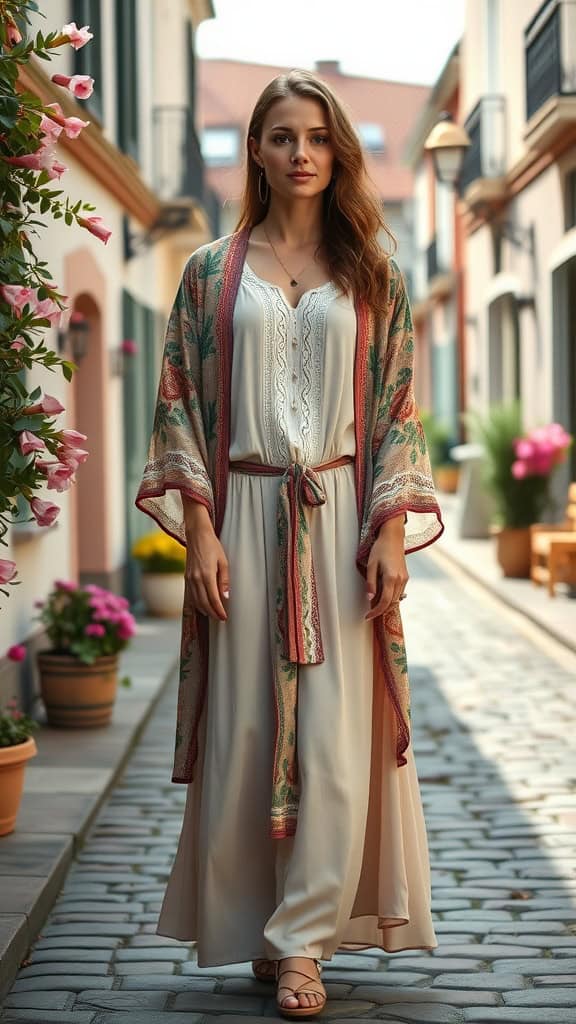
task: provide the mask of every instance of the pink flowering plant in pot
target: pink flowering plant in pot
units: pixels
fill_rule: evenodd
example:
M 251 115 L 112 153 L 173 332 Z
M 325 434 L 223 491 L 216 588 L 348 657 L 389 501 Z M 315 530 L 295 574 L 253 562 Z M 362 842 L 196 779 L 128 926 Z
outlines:
M 91 204 L 65 196 L 58 183 L 68 169 L 62 161 L 61 142 L 76 139 L 90 123 L 76 115 L 76 101 L 90 97 L 94 82 L 89 76 L 52 75 L 52 82 L 61 92 L 62 103 L 48 103 L 26 87 L 29 80 L 27 66 L 33 60 L 43 67 L 63 48 L 79 49 L 93 38 L 88 26 L 79 27 L 72 22 L 53 32 L 30 31 L 30 15 L 39 13 L 39 5 L 33 0 L 0 0 L 0 258 L 3 266 L 0 284 L 0 544 L 7 545 L 5 537 L 11 524 L 22 519 L 25 508 L 40 527 L 53 525 L 61 507 L 37 493 L 44 486 L 62 493 L 74 480 L 74 471 L 89 454 L 81 447 L 86 435 L 60 429 L 53 418 L 65 410 L 60 401 L 32 384 L 30 392 L 25 378 L 39 365 L 52 372 L 59 368 L 69 382 L 76 365 L 58 354 L 46 340 L 46 331 L 60 326 L 68 308 L 68 298 L 62 294 L 45 261 L 36 254 L 34 243 L 48 218 L 85 229 L 105 243 L 111 233 L 95 215 Z M 4 558 L 0 563 L 0 594 L 9 595 L 5 587 L 18 583 L 16 563 Z
M 487 416 L 482 417 L 475 413 L 467 413 L 464 418 L 470 423 L 478 441 L 483 444 L 485 455 L 484 478 L 495 499 L 497 525 L 501 527 L 522 528 L 538 522 L 551 499 L 550 484 L 555 468 L 566 459 L 572 438 L 559 423 L 553 423 L 525 432 L 523 428 L 520 403 L 492 406 Z
M 52 645 L 51 652 L 60 655 L 71 655 L 85 664 L 93 664 L 96 659 L 103 656 L 115 655 L 125 648 L 137 630 L 135 620 L 130 612 L 128 600 L 94 584 L 81 585 L 59 579 L 44 602 L 38 602 L 40 609 L 37 619 L 42 623 Z
M 118 654 L 129 644 L 137 629 L 126 599 L 94 584 L 81 586 L 69 581 L 59 580 L 45 601 L 37 603 L 41 609 L 37 617 L 44 627 L 52 646 L 50 650 L 40 651 L 37 657 L 40 674 L 40 686 L 49 724 L 67 727 L 89 727 L 109 724 L 117 687 Z M 130 686 L 130 678 L 124 677 L 120 684 Z
M 36 755 L 37 749 L 33 734 L 38 727 L 38 723 L 18 709 L 16 698 L 12 698 L 4 708 L 0 707 L 0 836 L 11 833 L 14 829 L 23 791 L 25 771 L 28 760 Z

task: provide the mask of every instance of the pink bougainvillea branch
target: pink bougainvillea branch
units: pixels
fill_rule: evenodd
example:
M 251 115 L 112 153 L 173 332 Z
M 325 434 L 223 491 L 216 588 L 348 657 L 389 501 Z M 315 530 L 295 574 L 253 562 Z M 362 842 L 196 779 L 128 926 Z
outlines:
M 81 227 L 106 244 L 111 234 L 89 202 L 70 200 L 56 184 L 68 170 L 59 155 L 59 141 L 76 139 L 91 123 L 77 116 L 66 116 L 58 102 L 46 104 L 37 95 L 21 87 L 21 72 L 32 59 L 51 60 L 57 47 L 70 46 L 77 51 L 94 37 L 89 27 L 72 22 L 49 34 L 27 28 L 37 5 L 25 0 L 0 0 L 0 217 L 0 254 L 4 276 L 0 292 L 0 428 L 4 439 L 0 449 L 0 544 L 6 545 L 6 534 L 13 521 L 21 519 L 22 499 L 28 505 L 30 517 L 39 527 L 50 527 L 57 519 L 61 507 L 38 494 L 44 489 L 62 492 L 70 487 L 76 472 L 88 456 L 85 434 L 58 425 L 54 418 L 65 412 L 64 404 L 35 385 L 30 392 L 21 371 L 33 371 L 37 365 L 53 372 L 58 367 L 69 382 L 75 369 L 74 363 L 60 357 L 45 338 L 46 328 L 59 326 L 69 303 L 53 280 L 48 265 L 36 254 L 33 242 L 48 217 Z M 52 82 L 80 101 L 93 95 L 94 81 L 89 75 L 51 75 Z M 15 561 L 0 558 L 0 585 L 9 587 L 19 582 Z

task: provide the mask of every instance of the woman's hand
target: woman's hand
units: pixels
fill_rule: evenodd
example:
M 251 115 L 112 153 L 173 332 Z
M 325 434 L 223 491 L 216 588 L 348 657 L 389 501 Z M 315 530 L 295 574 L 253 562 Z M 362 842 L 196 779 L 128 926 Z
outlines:
M 367 597 L 371 601 L 375 598 L 376 602 L 365 616 L 365 620 L 370 620 L 386 612 L 391 605 L 400 600 L 409 578 L 404 553 L 404 514 L 391 519 L 383 524 L 372 547 L 367 565 L 366 586 Z
M 188 583 L 190 598 L 195 608 L 202 613 L 218 620 L 227 620 L 227 615 L 222 600 L 229 597 L 229 570 L 227 557 L 221 544 L 215 533 L 208 511 L 202 504 L 189 499 L 184 499 L 187 552 L 185 575 Z

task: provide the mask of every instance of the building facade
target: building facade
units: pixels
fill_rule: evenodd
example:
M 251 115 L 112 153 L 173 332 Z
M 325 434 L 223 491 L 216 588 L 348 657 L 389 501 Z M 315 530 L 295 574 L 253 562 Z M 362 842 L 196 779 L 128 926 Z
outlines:
M 61 374 L 35 369 L 34 382 L 59 399 L 66 409 L 57 424 L 85 432 L 90 457 L 78 470 L 76 484 L 57 498 L 62 513 L 51 529 L 22 521 L 10 529 L 10 547 L 2 552 L 17 563 L 21 585 L 12 589 L 1 610 L 3 646 L 30 641 L 32 648 L 39 640 L 33 602 L 44 597 L 58 577 L 99 583 L 134 599 L 138 594 L 136 570 L 129 550 L 134 539 L 151 526 L 133 504 L 146 456 L 157 387 L 165 323 L 184 262 L 192 250 L 219 234 L 218 205 L 208 187 L 195 124 L 196 92 L 195 30 L 202 20 L 215 15 L 209 0 L 53 0 L 37 25 L 46 33 L 72 21 L 90 26 L 95 38 L 83 49 L 60 48 L 50 65 L 38 62 L 26 70 L 23 82 L 46 102 L 60 102 L 65 112 L 91 122 L 78 139 L 59 143 L 59 158 L 69 167 L 60 185 L 71 198 L 90 201 L 113 234 L 106 245 L 77 226 L 66 228 L 61 221 L 48 223 L 34 247 L 49 264 L 56 285 L 68 298 L 69 310 L 82 315 L 88 329 L 86 353 L 75 350 L 72 331 L 53 328 L 46 333 L 46 343 L 79 364 L 70 385 Z M 53 74 L 89 74 L 96 80 L 93 96 L 80 103 L 49 80 Z M 0 698 L 17 690 L 13 663 L 0 660 Z M 136 354 L 125 355 L 122 342 L 136 342 Z

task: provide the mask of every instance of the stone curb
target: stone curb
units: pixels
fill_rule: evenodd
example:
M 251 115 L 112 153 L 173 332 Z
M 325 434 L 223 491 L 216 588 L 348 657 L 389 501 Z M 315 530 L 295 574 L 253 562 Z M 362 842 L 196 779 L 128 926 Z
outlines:
M 38 756 L 27 765 L 22 801 L 15 832 L 0 839 L 0 1000 L 11 987 L 21 964 L 58 897 L 74 855 L 81 846 L 95 816 L 124 769 L 128 757 L 178 664 L 180 623 L 176 620 L 138 619 L 139 630 L 130 647 L 121 654 L 119 677 L 130 675 L 133 684 L 128 690 L 120 686 L 112 723 L 103 729 L 77 730 L 54 729 L 43 725 L 36 734 Z

